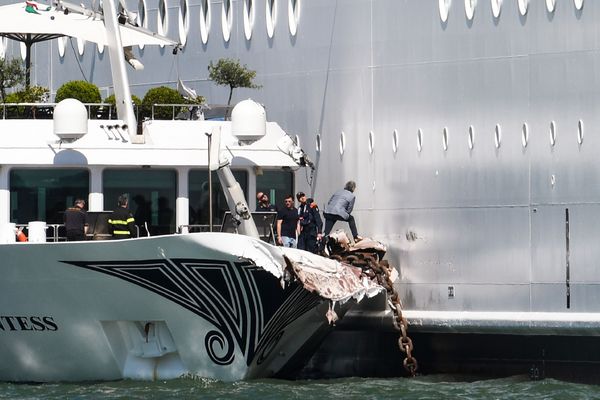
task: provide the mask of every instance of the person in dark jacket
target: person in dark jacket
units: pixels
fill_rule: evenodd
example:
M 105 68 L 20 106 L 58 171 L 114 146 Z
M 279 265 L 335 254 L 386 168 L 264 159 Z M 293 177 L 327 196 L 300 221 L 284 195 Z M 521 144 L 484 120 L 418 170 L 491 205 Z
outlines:
M 64 214 L 64 222 L 66 230 L 66 236 L 68 241 L 81 241 L 86 240 L 86 234 L 88 229 L 87 216 L 84 210 L 85 202 L 83 199 L 76 199 L 73 206 L 67 209 Z
M 299 203 L 298 211 L 300 232 L 298 236 L 298 241 L 297 248 L 311 252 L 316 254 L 318 250 L 318 246 L 317 242 L 321 239 L 321 234 L 323 226 L 318 207 L 312 198 L 307 198 L 303 192 L 298 192 L 296 196 Z
M 339 190 L 332 195 L 324 210 L 325 224 L 324 235 L 329 235 L 336 221 L 344 221 L 348 222 L 351 232 L 355 242 L 363 239 L 358 234 L 354 218 L 351 214 L 355 201 L 355 196 L 353 193 L 356 188 L 356 183 L 353 181 L 348 181 L 345 185 L 344 189 Z
M 118 208 L 112 212 L 108 221 L 112 229 L 112 234 L 114 239 L 125 239 L 127 238 L 136 237 L 135 219 L 128 207 L 128 198 L 125 194 L 118 197 Z

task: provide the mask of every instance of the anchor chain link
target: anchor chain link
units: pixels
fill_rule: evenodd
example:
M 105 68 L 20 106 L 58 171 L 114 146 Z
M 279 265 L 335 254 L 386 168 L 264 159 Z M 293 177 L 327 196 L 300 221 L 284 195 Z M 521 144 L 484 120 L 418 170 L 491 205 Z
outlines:
M 402 313 L 402 306 L 399 295 L 394 286 L 392 280 L 392 269 L 387 260 L 380 260 L 379 254 L 375 251 L 371 252 L 367 249 L 364 250 L 351 252 L 345 251 L 330 255 L 330 258 L 361 268 L 364 274 L 370 279 L 376 279 L 379 285 L 386 289 L 389 309 L 394 313 L 393 323 L 395 328 L 400 334 L 398 341 L 399 348 L 405 355 L 403 362 L 404 367 L 412 377 L 416 376 L 418 365 L 416 358 L 412 355 L 414 347 L 412 340 L 407 333 L 408 323 Z

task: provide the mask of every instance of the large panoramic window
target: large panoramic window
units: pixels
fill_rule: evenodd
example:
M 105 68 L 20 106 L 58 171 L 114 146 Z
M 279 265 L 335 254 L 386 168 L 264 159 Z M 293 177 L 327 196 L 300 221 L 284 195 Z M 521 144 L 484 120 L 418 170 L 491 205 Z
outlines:
M 10 184 L 10 221 L 19 224 L 26 224 L 32 221 L 44 221 L 50 224 L 63 224 L 64 209 L 73 205 L 73 201 L 78 197 L 87 200 L 89 192 L 89 171 L 85 169 L 31 169 L 12 169 L 9 176 Z
M 189 178 L 189 202 L 190 208 L 189 212 L 190 224 L 197 225 L 208 225 L 210 212 L 209 207 L 209 191 L 208 174 L 207 170 L 195 169 L 190 171 Z M 228 211 L 228 206 L 219 181 L 217 174 L 213 173 L 212 177 L 213 221 L 213 226 L 220 226 L 225 212 Z M 240 185 L 247 199 L 248 199 L 248 172 L 243 170 L 233 170 L 233 174 Z
M 146 224 L 150 235 L 166 234 L 175 232 L 175 206 L 177 190 L 177 175 L 175 170 L 143 169 L 106 169 L 103 174 L 104 210 L 114 210 L 117 205 L 118 196 L 125 193 L 129 199 L 129 207 L 133 214 L 141 236 L 147 236 Z
M 293 172 L 280 170 L 270 171 L 265 171 L 256 177 L 256 184 L 257 192 L 261 192 L 265 193 L 269 196 L 270 202 L 280 208 L 284 205 L 283 201 L 286 196 L 290 194 L 294 195 Z M 256 196 L 254 196 L 253 202 L 256 206 Z M 320 204 L 317 198 L 317 204 Z

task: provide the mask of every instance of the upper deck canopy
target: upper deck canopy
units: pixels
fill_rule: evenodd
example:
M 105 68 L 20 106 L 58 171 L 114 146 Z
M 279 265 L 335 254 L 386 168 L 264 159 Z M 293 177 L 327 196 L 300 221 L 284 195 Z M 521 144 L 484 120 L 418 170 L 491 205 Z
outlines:
M 90 12 L 89 16 L 74 12 L 66 13 L 53 7 L 41 6 L 37 8 L 30 6 L 25 2 L 0 7 L 0 35 L 15 40 L 31 44 L 37 42 L 65 36 L 77 38 L 102 45 L 108 45 L 104 23 L 100 15 Z M 123 46 L 146 45 L 176 45 L 177 43 L 165 37 L 155 34 L 148 30 L 130 25 L 120 25 L 119 28 Z

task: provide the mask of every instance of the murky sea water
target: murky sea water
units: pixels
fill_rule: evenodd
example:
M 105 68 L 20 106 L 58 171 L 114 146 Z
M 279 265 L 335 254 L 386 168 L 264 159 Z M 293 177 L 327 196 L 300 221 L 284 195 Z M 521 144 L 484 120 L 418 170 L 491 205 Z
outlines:
M 465 382 L 464 378 L 445 375 L 437 375 L 410 379 L 403 378 L 391 379 L 367 379 L 357 378 L 333 380 L 303 381 L 291 381 L 269 380 L 229 383 L 199 379 L 183 379 L 171 381 L 146 382 L 123 381 L 104 383 L 72 384 L 0 384 L 0 399 L 200 399 L 254 399 L 267 400 L 304 399 L 474 399 L 490 400 L 499 399 L 600 399 L 600 386 L 569 383 L 548 379 L 540 381 L 531 381 L 526 377 L 515 377 Z

